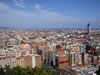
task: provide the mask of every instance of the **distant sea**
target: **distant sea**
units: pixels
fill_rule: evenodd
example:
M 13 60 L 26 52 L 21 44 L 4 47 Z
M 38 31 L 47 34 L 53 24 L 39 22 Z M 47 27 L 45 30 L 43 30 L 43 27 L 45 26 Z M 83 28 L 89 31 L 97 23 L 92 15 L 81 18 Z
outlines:
M 66 28 L 68 27 L 64 28 L 19 28 L 7 27 L 0 27 L 0 29 L 20 29 L 24 30 L 22 29 L 29 30 L 35 30 L 33 29 L 38 30 L 57 30 L 62 29 L 71 30 L 75 30 L 73 29 L 78 30 L 87 30 L 87 28 Z M 91 28 L 91 30 L 100 30 L 100 28 Z

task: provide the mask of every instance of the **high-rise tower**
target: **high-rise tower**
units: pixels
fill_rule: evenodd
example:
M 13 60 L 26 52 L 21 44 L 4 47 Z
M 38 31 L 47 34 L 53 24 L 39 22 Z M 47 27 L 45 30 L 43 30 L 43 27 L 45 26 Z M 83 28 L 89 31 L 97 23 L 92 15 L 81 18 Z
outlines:
M 91 27 L 89 23 L 88 22 L 87 29 L 87 34 L 90 34 Z

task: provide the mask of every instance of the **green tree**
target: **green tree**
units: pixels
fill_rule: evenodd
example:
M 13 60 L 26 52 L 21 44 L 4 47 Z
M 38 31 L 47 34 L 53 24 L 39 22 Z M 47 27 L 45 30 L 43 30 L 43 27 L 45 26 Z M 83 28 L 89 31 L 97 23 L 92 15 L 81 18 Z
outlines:
M 4 69 L 5 71 L 5 75 L 14 75 L 14 71 L 11 69 L 9 65 L 6 65 Z
M 50 75 L 46 72 L 43 72 L 39 75 Z
M 5 68 L 0 67 L 0 75 L 59 75 L 57 74 L 61 71 L 58 69 L 54 69 L 56 70 L 49 68 L 51 67 L 47 67 L 37 68 L 38 67 L 32 68 L 23 68 L 19 66 L 11 68 L 9 67 L 11 66 L 5 66 Z
M 1 65 L 0 70 L 0 75 L 5 75 L 4 69 Z
M 15 67 L 13 69 L 16 75 L 20 75 L 24 73 L 25 71 L 25 69 L 19 66 Z

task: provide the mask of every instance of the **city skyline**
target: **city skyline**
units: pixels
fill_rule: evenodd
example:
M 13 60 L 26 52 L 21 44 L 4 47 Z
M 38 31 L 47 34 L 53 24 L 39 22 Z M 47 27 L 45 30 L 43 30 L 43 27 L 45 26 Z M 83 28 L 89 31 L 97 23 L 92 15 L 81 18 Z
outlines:
M 26 28 L 30 29 L 39 28 L 86 28 L 89 20 L 92 29 L 93 28 L 100 28 L 100 24 L 99 20 L 100 14 L 100 9 L 99 11 L 100 5 L 99 6 L 100 1 L 98 0 L 75 0 L 64 0 L 60 1 L 56 0 L 24 0 L 0 0 L 0 27 L 4 27 L 21 28 Z

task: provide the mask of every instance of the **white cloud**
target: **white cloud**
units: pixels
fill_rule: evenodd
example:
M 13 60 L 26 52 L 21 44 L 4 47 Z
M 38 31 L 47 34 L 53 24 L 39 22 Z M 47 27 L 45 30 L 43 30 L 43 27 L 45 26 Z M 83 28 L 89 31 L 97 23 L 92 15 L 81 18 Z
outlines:
M 43 8 L 43 7 L 38 4 L 34 5 L 34 7 L 37 12 L 30 12 L 20 11 L 9 7 L 8 5 L 4 4 L 0 4 L 0 9 L 11 9 L 10 11 L 8 10 L 5 11 L 9 12 L 8 11 L 10 12 L 9 13 L 0 13 L 0 25 L 4 25 L 9 24 L 13 26 L 14 25 L 16 25 L 16 27 L 41 27 L 39 28 L 44 27 L 44 28 L 47 27 L 53 27 L 51 28 L 56 27 L 63 27 L 60 25 L 64 25 L 68 24 L 66 25 L 70 24 L 71 25 L 80 23 L 80 25 L 83 21 L 83 23 L 88 21 L 86 20 L 88 19 L 82 19 L 71 16 L 65 16 L 56 12 L 48 11 Z
M 35 4 L 34 7 L 35 9 L 39 9 L 44 8 L 39 4 Z
M 23 8 L 27 7 L 24 5 L 24 1 L 22 0 L 13 0 L 13 2 L 14 2 L 16 6 Z
M 11 9 L 7 4 L 1 3 L 0 4 L 0 10 L 7 10 Z

